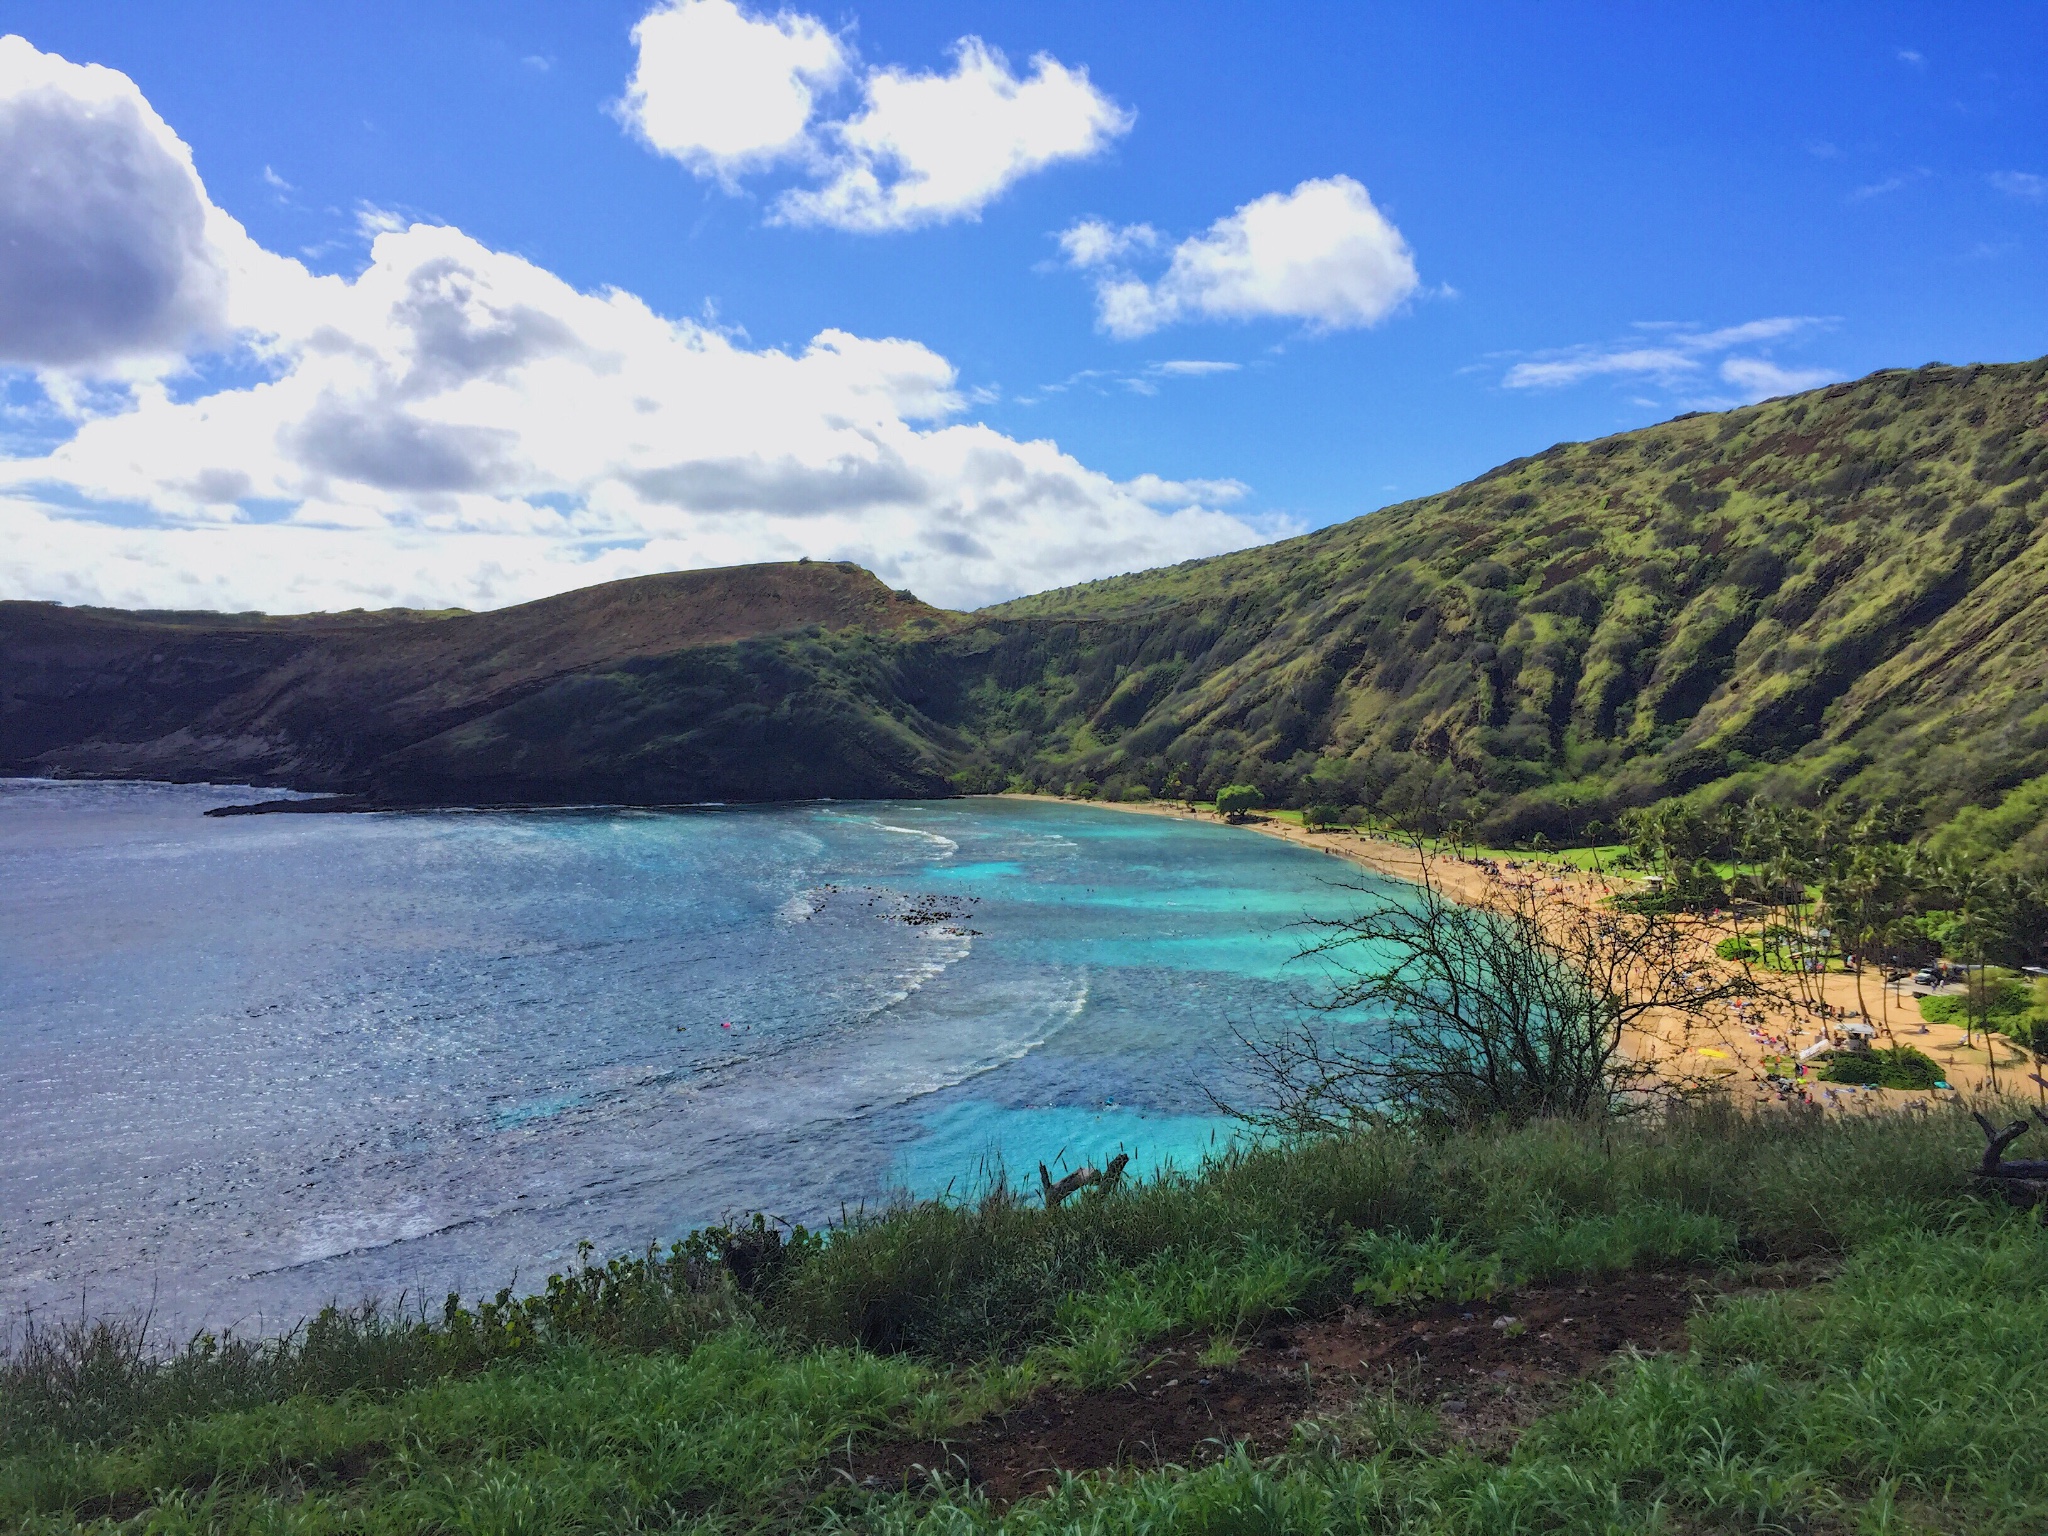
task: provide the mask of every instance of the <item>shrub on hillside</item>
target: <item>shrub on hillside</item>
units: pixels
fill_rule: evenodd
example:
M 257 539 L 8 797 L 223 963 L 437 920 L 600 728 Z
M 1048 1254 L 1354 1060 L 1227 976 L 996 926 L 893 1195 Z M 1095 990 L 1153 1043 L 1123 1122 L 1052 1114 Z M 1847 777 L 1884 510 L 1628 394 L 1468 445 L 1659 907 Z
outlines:
M 1918 998 L 1919 1010 L 1924 1021 L 1933 1024 L 1961 1023 L 1964 1019 L 1966 1010 L 1966 1000 L 1958 996 L 1929 996 Z

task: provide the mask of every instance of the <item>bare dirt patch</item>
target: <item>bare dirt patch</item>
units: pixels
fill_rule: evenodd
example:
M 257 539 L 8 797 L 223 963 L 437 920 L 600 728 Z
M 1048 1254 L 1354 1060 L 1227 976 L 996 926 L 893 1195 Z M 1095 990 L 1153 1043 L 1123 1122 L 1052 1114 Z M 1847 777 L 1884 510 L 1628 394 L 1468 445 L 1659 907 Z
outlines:
M 1241 1355 L 1228 1367 L 1202 1367 L 1206 1338 L 1174 1340 L 1127 1386 L 1102 1393 L 1043 1392 L 1001 1415 L 967 1425 L 940 1440 L 900 1441 L 873 1447 L 839 1463 L 851 1483 L 872 1490 L 921 1486 L 937 1476 L 974 1485 L 1000 1504 L 1052 1487 L 1059 1471 L 1200 1464 L 1241 1443 L 1257 1455 L 1284 1449 L 1296 1423 L 1341 1414 L 1367 1392 L 1387 1392 L 1436 1410 L 1447 1434 L 1502 1451 L 1531 1419 L 1556 1406 L 1577 1382 L 1598 1373 L 1622 1349 L 1651 1353 L 1684 1348 L 1686 1321 L 1717 1284 L 1701 1274 L 1633 1274 L 1530 1287 L 1487 1303 L 1453 1304 L 1401 1315 L 1352 1310 L 1328 1318 L 1271 1326 L 1240 1339 Z

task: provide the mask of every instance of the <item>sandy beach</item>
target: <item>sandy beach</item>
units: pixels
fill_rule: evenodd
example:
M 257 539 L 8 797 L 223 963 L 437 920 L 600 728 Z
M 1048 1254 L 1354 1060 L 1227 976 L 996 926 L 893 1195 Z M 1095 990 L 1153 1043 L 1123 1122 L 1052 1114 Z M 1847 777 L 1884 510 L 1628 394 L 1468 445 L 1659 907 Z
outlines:
M 1888 990 L 1874 971 L 1865 971 L 1859 1003 L 1856 976 L 1838 972 L 1806 978 L 1818 1008 L 1796 999 L 1764 997 L 1738 1014 L 1732 1008 L 1708 1018 L 1667 1018 L 1623 1042 L 1630 1055 L 1652 1064 L 1673 1083 L 1721 1082 L 1741 1096 L 1775 1102 L 1778 1093 L 1766 1082 L 1767 1060 L 1783 1072 L 1785 1059 L 1827 1037 L 1830 1028 L 1866 1015 L 1881 1044 L 1911 1044 L 1941 1065 L 1952 1092 L 1970 1098 L 1996 1093 L 2048 1095 L 2028 1054 L 2008 1040 L 1995 1036 L 1995 1062 L 1981 1039 L 1966 1045 L 1960 1026 L 1923 1022 L 1910 987 Z M 1313 832 L 1272 815 L 1257 815 L 1237 823 L 1171 802 L 1123 803 L 1089 802 L 1114 811 L 1233 826 L 1317 851 L 1387 876 L 1413 881 L 1421 878 L 1423 858 L 1414 847 L 1347 830 Z M 1589 909 L 1613 894 L 1637 888 L 1640 882 L 1617 873 L 1597 874 L 1530 857 L 1499 869 L 1435 853 L 1427 861 L 1438 887 L 1455 900 L 1477 906 L 1494 895 L 1496 880 L 1533 880 L 1545 899 Z M 1814 1103 L 1846 1112 L 1883 1107 L 1920 1107 L 1949 1094 L 1862 1088 L 1822 1083 L 1809 1076 L 1804 1083 Z M 1699 969 L 1723 972 L 1738 968 L 1715 954 L 1714 945 L 1737 932 L 1733 918 L 1691 920 Z M 1757 972 L 1767 985 L 1780 978 Z

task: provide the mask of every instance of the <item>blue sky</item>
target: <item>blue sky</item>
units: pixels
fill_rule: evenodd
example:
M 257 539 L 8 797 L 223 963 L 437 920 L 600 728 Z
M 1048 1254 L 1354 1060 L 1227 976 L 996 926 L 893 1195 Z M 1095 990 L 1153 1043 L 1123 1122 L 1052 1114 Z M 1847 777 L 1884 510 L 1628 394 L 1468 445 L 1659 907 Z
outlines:
M 814 109 L 797 147 L 731 158 L 700 82 L 745 74 L 705 55 L 725 33 L 676 30 L 681 74 L 649 79 L 649 115 L 677 95 L 682 130 L 619 108 L 638 65 L 641 4 L 12 4 L 0 20 L 39 53 L 121 72 L 189 155 L 203 194 L 259 252 L 336 281 L 301 301 L 277 273 L 231 285 L 270 299 L 192 301 L 208 320 L 85 348 L 8 334 L 0 514 L 24 520 L 0 566 L 0 595 L 269 607 L 516 599 L 638 569 L 804 553 L 858 557 L 940 601 L 970 602 L 1326 523 L 1450 485 L 1513 455 L 1880 367 L 2030 357 L 2048 349 L 2048 30 L 2033 7 L 876 5 L 783 12 L 781 36 L 831 59 L 806 78 Z M 473 289 L 510 296 L 533 268 L 585 296 L 620 289 L 668 321 L 693 321 L 743 356 L 803 358 L 820 332 L 915 343 L 915 360 L 831 357 L 832 380 L 749 386 L 647 364 L 676 420 L 733 413 L 665 461 L 644 443 L 587 466 L 531 442 L 562 411 L 542 381 L 457 409 L 303 369 L 319 348 L 275 313 L 346 312 L 377 233 L 418 224 L 523 263 L 515 274 L 462 247 Z M 903 178 L 907 161 L 849 149 L 876 81 L 961 71 L 960 39 L 981 38 L 1013 84 L 1058 70 L 1039 131 L 1064 144 L 952 205 L 818 214 L 815 198 L 864 168 Z M 1307 183 L 1351 230 L 1331 260 L 1380 268 L 1217 287 L 1219 223 L 1266 198 L 1279 215 Z M 1058 445 L 992 501 L 971 484 L 983 448 L 940 426 L 987 428 L 987 443 Z M 461 468 L 391 470 L 375 454 L 423 449 L 414 415 L 436 433 L 460 416 Z M 1058 237 L 1086 221 L 1137 234 L 1114 259 L 1079 267 Z M 866 399 L 905 369 L 917 379 L 844 448 L 842 387 Z M 383 378 L 420 377 L 417 345 L 377 320 Z M 424 239 L 382 258 L 395 284 L 453 256 Z M 219 393 L 204 463 L 186 462 L 197 431 L 166 414 Z M 1140 319 L 1105 325 L 1101 289 L 1132 284 Z M 295 416 L 243 394 L 277 379 L 302 390 Z M 550 336 L 617 320 L 561 310 Z M 75 221 L 23 192 L 38 230 Z M 32 137 L 17 113 L 16 159 L 54 156 Z M 987 129 L 965 96 L 959 143 Z

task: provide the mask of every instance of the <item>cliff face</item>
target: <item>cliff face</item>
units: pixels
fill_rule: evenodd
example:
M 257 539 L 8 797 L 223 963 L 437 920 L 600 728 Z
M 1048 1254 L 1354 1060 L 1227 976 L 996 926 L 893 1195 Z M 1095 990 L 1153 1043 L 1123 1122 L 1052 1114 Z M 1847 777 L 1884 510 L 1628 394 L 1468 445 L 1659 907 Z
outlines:
M 965 616 L 928 609 L 851 566 L 799 563 L 641 578 L 481 615 L 155 616 L 0 603 L 0 769 L 17 772 L 235 779 L 358 792 L 390 803 L 738 799 L 945 793 L 946 786 L 1087 780 L 1109 789 L 1257 781 L 1274 801 L 1359 803 L 1426 823 L 1473 822 L 1489 837 L 1574 836 L 1661 795 L 1806 797 L 1828 784 L 2031 858 L 2048 846 L 2048 362 L 1886 373 L 1803 395 L 1545 451 L 1460 487 L 1272 546 L 1051 593 Z

